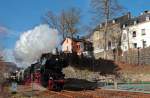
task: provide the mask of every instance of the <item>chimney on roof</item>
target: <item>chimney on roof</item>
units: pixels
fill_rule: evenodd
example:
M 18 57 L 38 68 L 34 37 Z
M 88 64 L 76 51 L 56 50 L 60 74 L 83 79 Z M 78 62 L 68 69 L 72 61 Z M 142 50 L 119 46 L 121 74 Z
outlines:
M 150 10 L 146 10 L 145 9 L 144 14 L 150 13 Z
M 123 29 L 126 28 L 126 24 L 123 24 Z
M 100 24 L 99 26 L 101 29 L 102 25 L 102 24 Z
M 145 11 L 140 13 L 140 15 L 144 15 L 145 14 L 150 13 L 150 10 L 145 10 Z

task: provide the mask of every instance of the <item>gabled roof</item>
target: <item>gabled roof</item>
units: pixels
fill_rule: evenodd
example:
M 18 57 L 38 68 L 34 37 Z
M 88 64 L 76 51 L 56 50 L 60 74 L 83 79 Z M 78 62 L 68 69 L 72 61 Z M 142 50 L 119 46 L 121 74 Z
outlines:
M 126 26 L 129 26 L 134 25 L 134 21 L 136 21 L 138 23 L 136 24 L 141 23 L 146 21 L 146 17 L 149 17 L 150 19 L 150 11 L 147 12 L 145 12 L 139 16 L 132 18 L 125 23 Z
M 84 40 L 80 38 L 81 39 L 75 38 L 67 37 L 61 42 L 61 46 L 66 39 L 67 38 L 68 38 L 76 42 L 82 42 Z
M 68 38 L 76 42 L 82 42 L 91 43 L 91 42 L 83 38 L 77 39 L 79 38 L 73 38 L 67 37 L 61 42 L 61 46 L 66 39 L 67 38 Z
M 131 19 L 131 15 L 129 11 L 128 13 L 122 16 L 112 19 L 108 21 L 108 25 L 113 26 L 111 25 L 120 24 L 120 26 L 121 26 L 127 22 L 127 21 Z M 105 24 L 105 22 L 102 23 L 95 28 L 94 31 L 97 31 L 98 29 L 98 31 L 103 28 L 104 28 Z M 115 23 L 112 22 L 115 21 Z M 101 28 L 100 26 L 101 24 Z

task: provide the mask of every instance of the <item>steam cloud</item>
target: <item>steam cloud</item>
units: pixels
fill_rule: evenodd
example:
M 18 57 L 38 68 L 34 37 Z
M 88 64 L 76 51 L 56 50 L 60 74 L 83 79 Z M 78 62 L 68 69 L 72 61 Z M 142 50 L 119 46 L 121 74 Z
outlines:
M 29 31 L 23 33 L 20 38 L 16 43 L 15 49 L 15 53 L 16 59 L 22 62 L 26 62 L 26 63 L 30 64 L 34 62 L 40 57 L 42 53 L 52 52 L 54 48 L 55 49 L 56 48 L 60 41 L 59 41 L 60 39 L 58 31 L 55 29 L 49 28 L 49 26 L 45 24 L 40 24 L 42 25 L 37 26 L 31 30 L 27 30 Z

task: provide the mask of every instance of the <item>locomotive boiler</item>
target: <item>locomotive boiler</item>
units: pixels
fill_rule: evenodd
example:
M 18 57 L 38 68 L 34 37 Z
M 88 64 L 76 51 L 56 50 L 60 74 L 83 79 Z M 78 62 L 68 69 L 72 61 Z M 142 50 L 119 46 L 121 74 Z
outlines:
M 61 57 L 60 55 L 44 54 L 43 54 L 41 58 L 41 64 L 42 64 L 40 72 L 41 74 L 41 84 L 46 87 L 48 87 L 48 89 L 52 90 L 61 91 L 59 90 L 63 89 L 64 81 L 64 76 L 66 76 L 62 73 L 62 69 L 66 66 L 67 66 L 67 64 L 66 60 Z

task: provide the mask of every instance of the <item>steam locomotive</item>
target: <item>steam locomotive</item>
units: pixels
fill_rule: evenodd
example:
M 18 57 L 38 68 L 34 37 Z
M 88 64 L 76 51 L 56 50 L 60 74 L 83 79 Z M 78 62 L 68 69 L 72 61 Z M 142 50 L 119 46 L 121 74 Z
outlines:
M 60 55 L 56 54 L 46 53 L 47 54 L 42 54 L 41 58 L 36 63 L 32 64 L 31 65 L 31 66 L 26 69 L 25 69 L 23 78 L 23 82 L 27 85 L 31 83 L 32 82 L 38 83 L 43 86 L 48 88 L 50 90 L 61 91 L 63 89 L 64 83 L 64 76 L 66 76 L 62 73 L 62 69 L 68 65 L 67 61 L 59 54 Z

